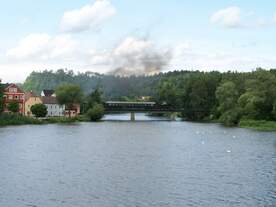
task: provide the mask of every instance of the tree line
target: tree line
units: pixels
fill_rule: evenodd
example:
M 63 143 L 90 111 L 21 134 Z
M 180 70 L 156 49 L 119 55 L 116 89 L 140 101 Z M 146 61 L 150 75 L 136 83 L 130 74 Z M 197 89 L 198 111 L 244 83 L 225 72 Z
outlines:
M 241 119 L 266 120 L 276 121 L 276 70 L 267 71 L 259 68 L 257 71 L 244 73 L 240 72 L 229 72 L 225 73 L 213 72 L 194 72 L 182 74 L 176 73 L 163 78 L 159 83 L 157 93 L 155 99 L 160 102 L 165 102 L 171 105 L 182 107 L 184 111 L 181 116 L 189 120 L 201 121 L 206 120 L 217 120 L 227 125 L 237 125 Z
M 237 125 L 241 119 L 263 120 L 276 121 L 276 69 L 266 70 L 259 68 L 251 72 L 227 72 L 223 73 L 215 71 L 210 72 L 190 71 L 176 71 L 149 76 L 135 76 L 123 77 L 93 73 L 88 72 L 75 74 L 71 71 L 59 70 L 55 72 L 46 70 L 42 72 L 34 72 L 29 75 L 23 85 L 24 90 L 28 91 L 32 90 L 39 93 L 44 89 L 63 89 L 59 86 L 67 87 L 67 91 L 59 94 L 64 94 L 64 99 L 68 99 L 68 94 L 73 91 L 67 85 L 74 85 L 82 96 L 76 99 L 82 102 L 83 112 L 93 115 L 93 110 L 102 113 L 103 109 L 102 104 L 103 100 L 134 100 L 141 96 L 150 96 L 151 100 L 161 104 L 165 103 L 175 107 L 183 108 L 185 110 L 179 115 L 184 119 L 196 121 L 209 121 L 214 120 L 219 121 L 227 125 Z M 60 102 L 65 103 L 61 99 Z

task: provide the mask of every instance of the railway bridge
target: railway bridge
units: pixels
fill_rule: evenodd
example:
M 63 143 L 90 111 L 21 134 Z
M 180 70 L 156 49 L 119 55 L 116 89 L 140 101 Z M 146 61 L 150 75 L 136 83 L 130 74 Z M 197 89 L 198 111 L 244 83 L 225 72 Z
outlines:
M 175 112 L 181 112 L 185 110 L 181 108 L 176 108 L 168 105 L 166 104 L 158 104 L 155 102 L 131 102 L 113 101 L 108 101 L 104 103 L 105 112 L 108 113 L 124 113 L 124 112 L 132 114 L 130 116 L 131 121 L 134 121 L 135 119 L 135 111 L 136 113 L 147 112 L 154 112 L 158 113 Z

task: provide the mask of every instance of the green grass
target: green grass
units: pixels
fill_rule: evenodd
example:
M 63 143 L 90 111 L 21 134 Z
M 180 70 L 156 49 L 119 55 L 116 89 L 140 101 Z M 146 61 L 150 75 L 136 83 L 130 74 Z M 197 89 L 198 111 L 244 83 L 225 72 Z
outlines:
M 276 121 L 272 121 L 258 120 L 241 120 L 239 124 L 240 127 L 245 128 L 257 130 L 262 131 L 276 131 Z
M 0 126 L 17 125 L 35 124 L 41 124 L 44 123 L 40 120 L 39 120 L 32 118 L 23 116 L 19 114 L 7 113 L 3 113 L 1 114 L 0 115 Z
M 59 123 L 64 124 L 68 123 L 81 122 L 89 121 L 87 117 L 85 116 L 80 116 L 72 118 L 64 117 L 51 117 L 47 118 L 39 119 L 23 116 L 19 114 L 9 113 L 4 113 L 0 114 L 0 126 L 17 125 L 39 124 L 50 124 Z
M 70 118 L 68 117 L 50 117 L 43 120 L 44 123 L 66 123 L 64 124 L 68 123 L 81 122 L 87 122 L 90 120 L 84 115 L 78 115 L 80 116 Z

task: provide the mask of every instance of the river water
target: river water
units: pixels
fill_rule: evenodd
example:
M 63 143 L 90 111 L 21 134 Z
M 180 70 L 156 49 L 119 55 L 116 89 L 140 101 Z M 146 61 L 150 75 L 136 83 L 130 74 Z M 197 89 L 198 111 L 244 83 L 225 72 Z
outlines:
M 137 122 L 122 121 L 129 119 L 129 115 L 106 116 L 105 121 L 98 123 L 82 123 L 67 125 L 22 126 L 0 128 L 0 206 L 7 207 L 140 207 L 183 207 L 187 206 L 218 207 L 253 207 L 257 206 L 276 207 L 276 132 L 258 132 L 250 130 L 235 128 L 227 128 L 214 124 L 204 124 L 174 121 L 158 120 L 140 115 Z

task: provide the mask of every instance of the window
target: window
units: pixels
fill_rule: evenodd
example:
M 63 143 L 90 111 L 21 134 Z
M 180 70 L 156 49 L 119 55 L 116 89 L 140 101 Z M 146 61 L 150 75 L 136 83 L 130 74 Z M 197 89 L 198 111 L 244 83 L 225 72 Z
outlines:
M 9 92 L 12 93 L 16 93 L 17 92 L 17 88 L 9 88 Z
M 14 97 L 17 101 L 19 97 L 16 95 Z
M 9 95 L 8 99 L 11 100 L 13 99 L 13 96 L 11 95 Z

